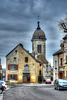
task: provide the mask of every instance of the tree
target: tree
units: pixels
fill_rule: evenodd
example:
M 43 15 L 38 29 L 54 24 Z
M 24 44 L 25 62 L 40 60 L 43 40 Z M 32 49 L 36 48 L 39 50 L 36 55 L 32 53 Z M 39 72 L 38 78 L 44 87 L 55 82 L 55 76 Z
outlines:
M 67 15 L 65 18 L 60 20 L 59 23 L 59 29 L 63 31 L 65 33 L 67 33 Z
M 2 78 L 2 73 L 0 73 L 0 81 Z

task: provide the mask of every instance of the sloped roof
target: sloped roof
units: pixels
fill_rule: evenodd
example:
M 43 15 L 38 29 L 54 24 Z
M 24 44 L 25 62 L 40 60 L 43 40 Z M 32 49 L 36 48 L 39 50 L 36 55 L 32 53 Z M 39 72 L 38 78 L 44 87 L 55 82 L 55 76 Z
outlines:
M 64 52 L 61 48 L 60 50 L 59 50 L 53 54 L 53 56 L 61 54 Z
M 19 44 L 7 54 L 6 57 L 14 50 L 19 46 L 19 45 L 23 47 L 23 45 L 21 43 Z
M 64 40 L 67 39 L 67 33 L 63 38 Z
M 45 55 L 39 55 L 38 54 L 37 59 L 42 63 L 48 64 L 48 62 L 44 56 Z
M 37 62 L 42 63 L 40 61 L 35 58 L 25 49 L 24 49 L 22 44 L 21 43 L 19 44 L 12 50 L 6 55 L 6 57 L 14 50 L 19 46 L 23 48 L 33 59 Z

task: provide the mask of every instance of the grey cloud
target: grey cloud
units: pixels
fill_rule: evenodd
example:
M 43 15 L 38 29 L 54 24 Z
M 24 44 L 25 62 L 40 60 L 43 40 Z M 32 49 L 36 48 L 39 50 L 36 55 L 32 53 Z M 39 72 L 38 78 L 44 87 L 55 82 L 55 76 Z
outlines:
M 60 48 L 59 43 L 57 42 L 55 43 L 56 39 L 58 42 L 61 38 L 61 34 L 58 33 L 58 28 L 56 24 L 56 23 L 59 19 L 63 18 L 63 17 L 67 11 L 67 0 L 0 0 L 0 52 L 1 58 L 2 56 L 4 60 L 5 59 L 5 55 L 13 49 L 17 44 L 22 43 L 23 43 L 23 44 L 25 48 L 25 49 L 30 50 L 30 52 L 32 51 L 32 47 L 31 40 L 33 34 L 36 29 L 37 25 L 37 16 L 40 16 L 40 23 L 41 29 L 45 32 L 47 39 L 47 57 L 50 58 L 54 52 Z

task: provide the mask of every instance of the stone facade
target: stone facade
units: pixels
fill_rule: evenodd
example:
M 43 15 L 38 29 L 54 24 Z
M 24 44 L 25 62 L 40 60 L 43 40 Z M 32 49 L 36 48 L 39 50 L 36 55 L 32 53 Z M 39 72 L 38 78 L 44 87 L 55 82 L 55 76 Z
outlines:
M 45 80 L 49 78 L 50 80 L 51 78 L 51 69 L 49 64 L 47 60 L 46 59 L 46 38 L 45 34 L 41 29 L 39 25 L 40 22 L 38 20 L 38 23 L 37 21 L 38 25 L 34 33 L 33 32 L 32 41 L 32 52 L 34 53 L 34 57 L 40 61 L 43 65 L 43 80 Z
M 35 55 L 42 55 L 46 56 L 45 52 L 46 53 L 45 49 L 46 50 L 45 44 L 46 45 L 45 41 L 39 39 L 35 40 L 35 38 L 32 42 L 32 52 L 35 52 Z M 41 53 L 38 53 L 38 51 L 37 46 L 40 45 L 41 45 Z
M 30 53 L 23 48 L 23 46 L 21 46 L 21 44 L 14 48 L 6 57 L 6 80 L 12 82 L 24 82 L 26 81 L 24 80 L 28 80 L 25 82 L 31 82 L 32 84 L 32 82 L 37 83 L 40 81 L 43 82 L 41 81 L 48 79 L 46 78 L 51 78 L 51 68 L 47 60 L 46 59 L 46 38 L 45 34 L 41 29 L 39 25 L 39 20 L 38 22 L 38 26 L 34 33 L 32 37 L 32 53 Z M 28 62 L 25 62 L 25 58 L 27 60 L 28 58 Z M 28 70 L 26 74 L 25 72 L 26 68 Z M 14 67 L 13 71 L 12 68 L 12 67 Z M 14 68 L 17 67 L 16 69 Z M 11 80 L 10 78 L 11 76 Z M 12 79 L 13 78 L 15 79 Z
M 29 81 L 26 79 L 27 80 L 26 83 L 28 82 L 31 83 L 38 83 L 39 70 L 40 72 L 41 70 L 41 76 L 42 74 L 42 64 L 39 62 L 34 58 L 33 57 L 33 56 L 28 53 L 23 47 L 20 43 L 16 48 L 11 51 L 6 57 L 6 81 L 13 82 L 18 82 L 22 83 L 26 81 L 24 81 L 23 82 L 23 78 L 24 76 L 22 75 L 26 75 L 25 79 L 26 78 L 27 78 L 27 74 L 29 79 L 30 77 Z M 17 69 L 13 70 L 12 70 L 8 68 L 10 65 L 16 65 L 19 67 Z M 28 64 L 29 68 L 29 73 L 24 73 L 24 69 L 26 65 L 27 66 Z M 14 75 L 12 74 L 16 75 L 16 79 L 12 80 L 14 79 L 10 79 L 10 75 Z M 25 62 L 25 57 L 29 58 L 28 59 L 28 62 Z
M 58 79 L 58 64 L 59 60 L 58 59 L 58 55 L 54 55 L 56 56 L 53 56 L 53 77 L 54 81 L 56 79 Z
M 58 78 L 61 79 L 65 79 L 63 78 L 67 79 L 67 35 L 64 35 L 66 36 L 62 39 L 64 40 L 63 43 L 61 43 L 60 47 L 61 45 L 61 49 L 55 53 L 53 55 L 53 62 L 54 66 L 53 64 L 54 68 L 54 80 Z M 57 77 L 56 75 L 57 72 Z

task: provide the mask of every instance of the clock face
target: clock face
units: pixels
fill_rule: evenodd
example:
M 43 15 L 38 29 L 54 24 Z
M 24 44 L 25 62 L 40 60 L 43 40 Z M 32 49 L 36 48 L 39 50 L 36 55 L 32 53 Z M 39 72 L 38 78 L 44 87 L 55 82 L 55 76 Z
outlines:
M 40 43 L 40 41 L 37 42 Z

